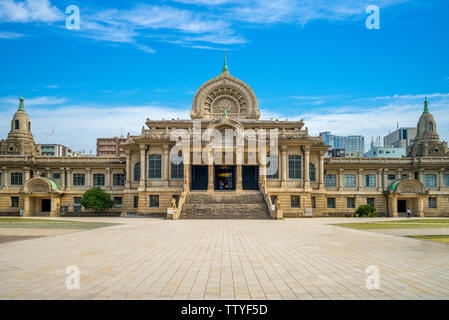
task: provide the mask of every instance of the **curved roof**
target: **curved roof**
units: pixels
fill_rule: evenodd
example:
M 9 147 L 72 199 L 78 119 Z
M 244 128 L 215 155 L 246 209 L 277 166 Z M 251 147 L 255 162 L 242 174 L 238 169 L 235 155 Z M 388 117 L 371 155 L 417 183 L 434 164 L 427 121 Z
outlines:
M 403 180 L 397 180 L 388 187 L 388 191 L 396 191 L 398 183 L 402 181 Z
M 401 179 L 396 181 L 389 185 L 387 192 L 394 193 L 399 193 L 399 194 L 403 193 L 410 194 L 410 193 L 419 194 L 426 192 L 425 191 L 424 185 L 418 180 L 414 179 Z
M 51 184 L 53 192 L 54 191 L 61 190 L 60 186 L 57 183 L 51 179 L 45 177 L 41 177 L 39 178 L 43 179 Z

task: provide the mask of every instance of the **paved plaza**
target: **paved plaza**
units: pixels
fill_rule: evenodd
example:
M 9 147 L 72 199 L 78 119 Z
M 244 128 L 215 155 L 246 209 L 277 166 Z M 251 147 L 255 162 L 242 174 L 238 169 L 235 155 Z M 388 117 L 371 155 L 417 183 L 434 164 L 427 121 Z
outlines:
M 115 222 L 121 225 L 89 230 L 76 230 L 72 232 L 0 244 L 0 299 L 7 299 L 449 299 L 449 245 L 376 232 L 347 229 L 330 225 L 336 223 L 361 221 L 356 219 L 339 218 L 268 220 L 184 220 L 172 221 L 150 218 L 69 218 L 73 220 Z M 81 272 L 80 289 L 71 291 L 66 288 L 66 267 L 77 265 Z M 365 272 L 368 266 L 376 266 L 380 272 L 380 289 L 367 289 L 365 283 L 368 276 Z

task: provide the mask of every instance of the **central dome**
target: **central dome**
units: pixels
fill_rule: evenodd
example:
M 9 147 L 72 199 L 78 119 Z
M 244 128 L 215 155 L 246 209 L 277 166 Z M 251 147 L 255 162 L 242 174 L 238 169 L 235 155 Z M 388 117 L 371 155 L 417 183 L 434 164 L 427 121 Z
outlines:
M 259 119 L 260 115 L 258 107 L 257 99 L 252 89 L 244 82 L 230 75 L 227 66 L 225 57 L 224 67 L 221 74 L 202 85 L 195 95 L 192 108 L 191 115 L 191 119 L 216 119 L 221 117 L 225 110 L 230 118 L 243 119 Z

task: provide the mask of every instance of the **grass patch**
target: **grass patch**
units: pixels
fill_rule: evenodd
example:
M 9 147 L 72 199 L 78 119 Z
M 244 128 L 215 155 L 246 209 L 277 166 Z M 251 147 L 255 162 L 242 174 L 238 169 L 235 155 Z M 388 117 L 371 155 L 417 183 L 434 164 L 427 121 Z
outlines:
M 445 224 L 443 223 L 449 224 L 449 219 L 408 219 L 406 220 L 392 221 L 392 223 L 420 223 L 426 224 L 430 223 Z
M 449 228 L 449 219 L 409 219 L 411 220 L 406 219 L 408 220 L 388 221 L 362 222 L 352 223 L 346 223 L 334 224 L 332 225 L 343 227 L 357 229 L 430 229 L 445 228 Z
M 49 229 L 91 229 L 112 226 L 118 224 L 114 223 L 90 222 L 63 220 L 39 219 L 15 218 L 0 218 L 0 228 L 26 228 Z
M 406 236 L 408 237 L 416 239 L 420 239 L 429 240 L 433 241 L 438 242 L 449 244 L 449 235 L 416 235 L 412 236 Z

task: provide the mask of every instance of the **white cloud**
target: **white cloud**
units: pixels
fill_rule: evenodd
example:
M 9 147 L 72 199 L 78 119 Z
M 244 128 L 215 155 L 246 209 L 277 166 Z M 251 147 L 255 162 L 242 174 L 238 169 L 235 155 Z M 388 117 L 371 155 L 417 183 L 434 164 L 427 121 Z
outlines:
M 362 19 L 366 17 L 365 10 L 367 3 L 356 0 L 307 0 L 303 1 L 289 0 L 244 0 L 226 10 L 226 16 L 232 19 L 254 23 L 262 24 L 279 23 L 290 23 L 304 25 L 314 20 L 322 19 L 329 20 L 343 20 Z M 410 0 L 377 0 L 375 4 L 381 8 L 387 7 L 407 2 Z
M 353 101 L 366 101 L 371 100 L 369 101 L 386 100 L 415 100 L 417 99 L 424 100 L 426 96 L 428 99 L 435 98 L 449 98 L 449 93 L 431 93 L 429 94 L 416 94 L 400 95 L 396 94 L 392 96 L 384 96 L 369 98 L 367 98 L 357 99 Z
M 148 53 L 153 54 L 157 52 L 153 49 L 144 45 L 138 44 L 137 47 L 141 50 Z
M 154 49 L 139 43 L 143 37 L 150 37 L 170 43 L 191 48 L 219 50 L 221 45 L 241 45 L 249 42 L 246 38 L 236 32 L 237 23 L 244 22 L 248 24 L 265 25 L 275 23 L 284 23 L 296 25 L 304 25 L 311 21 L 320 19 L 329 20 L 343 20 L 364 19 L 366 3 L 355 0 L 306 0 L 302 1 L 288 0 L 175 0 L 169 5 L 152 5 L 141 3 L 127 9 L 120 9 L 108 8 L 98 11 L 87 7 L 83 8 L 81 23 L 81 29 L 72 34 L 99 41 L 122 43 L 137 43 L 136 48 L 145 52 L 153 53 Z M 65 19 L 65 15 L 48 0 L 27 0 L 23 1 L 5 0 L 0 0 L 0 22 L 25 22 L 40 21 L 49 23 Z M 382 8 L 406 2 L 410 0 L 377 0 L 375 4 Z M 168 34 L 161 37 L 154 32 L 162 30 Z M 178 7 L 173 2 L 181 3 L 183 5 Z
M 58 85 L 47 85 L 46 88 L 51 89 L 56 89 L 61 87 Z
M 91 150 L 95 153 L 96 137 L 119 136 L 122 131 L 125 136 L 129 132 L 132 134 L 139 134 L 143 125 L 144 125 L 147 117 L 153 119 L 170 119 L 175 118 L 188 119 L 189 117 L 190 107 L 186 106 L 181 109 L 177 109 L 161 106 L 155 103 L 141 106 L 87 105 L 64 105 L 52 108 L 32 107 L 27 101 L 34 99 L 25 100 L 25 108 L 32 122 L 32 131 L 37 143 L 45 143 L 47 138 L 49 143 L 57 143 L 65 145 L 79 151 L 84 150 L 88 151 Z M 15 107 L 8 107 L 0 110 L 0 119 L 3 119 L 0 124 L 0 137 L 3 139 L 9 131 L 9 122 L 17 108 Z M 53 129 L 57 132 L 50 137 L 46 138 Z
M 39 106 L 60 105 L 66 103 L 68 100 L 64 98 L 60 98 L 51 96 L 43 96 L 41 97 L 31 98 L 29 99 L 25 98 L 25 108 L 28 106 Z M 12 97 L 3 97 L 5 98 L 0 98 L 0 104 L 8 105 L 13 106 L 18 106 L 19 104 L 19 97 L 16 98 Z
M 0 22 L 44 22 L 49 23 L 63 20 L 65 17 L 59 9 L 51 5 L 49 0 L 28 0 L 24 1 L 4 0 L 0 0 Z
M 415 127 L 423 111 L 423 102 L 425 95 L 414 95 L 392 96 L 390 100 L 384 99 L 379 99 L 381 104 L 372 107 L 360 106 L 349 106 L 329 107 L 322 109 L 293 114 L 287 114 L 283 112 L 272 112 L 262 108 L 261 113 L 263 119 L 271 119 L 271 118 L 295 120 L 303 119 L 311 134 L 316 135 L 324 131 L 330 131 L 334 134 L 341 135 L 364 135 L 367 149 L 372 137 L 380 136 L 383 137 L 391 131 L 395 130 L 398 122 L 401 127 Z M 430 110 L 434 117 L 437 123 L 437 129 L 441 140 L 449 141 L 449 114 L 446 110 L 449 103 L 449 94 L 439 93 L 428 94 Z
M 26 35 L 12 32 L 4 32 L 0 31 L 0 39 L 11 39 L 20 38 L 25 36 Z

